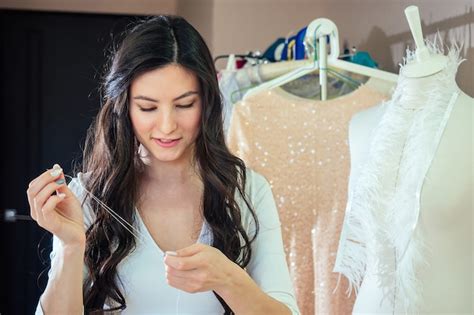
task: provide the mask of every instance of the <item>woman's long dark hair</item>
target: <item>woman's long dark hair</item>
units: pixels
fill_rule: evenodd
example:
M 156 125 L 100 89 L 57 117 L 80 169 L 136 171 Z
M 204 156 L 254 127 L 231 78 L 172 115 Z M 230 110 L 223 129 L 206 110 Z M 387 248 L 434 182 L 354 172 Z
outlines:
M 222 104 L 214 64 L 209 50 L 201 36 L 190 24 L 180 17 L 162 15 L 141 21 L 129 30 L 117 50 L 113 53 L 103 85 L 103 103 L 99 113 L 88 132 L 84 153 L 82 172 L 88 173 L 86 188 L 132 225 L 136 221 L 135 206 L 138 196 L 139 175 L 144 166 L 137 153 L 139 144 L 134 134 L 129 114 L 129 90 L 132 80 L 142 73 L 171 64 L 178 64 L 196 75 L 200 85 L 202 104 L 200 131 L 196 140 L 194 159 L 199 168 L 204 187 L 202 206 L 203 215 L 213 232 L 213 246 L 243 268 L 249 263 L 252 253 L 250 245 L 256 235 L 249 236 L 241 224 L 241 211 L 233 195 L 239 193 L 250 210 L 258 230 L 257 218 L 245 193 L 246 171 L 243 161 L 231 154 L 225 144 L 223 129 Z M 84 284 L 84 305 L 86 313 L 101 312 L 105 302 L 115 309 L 126 309 L 126 303 L 117 274 L 117 266 L 136 246 L 134 237 L 126 230 L 95 201 L 88 199 L 96 219 L 86 232 L 87 240 L 85 260 L 89 273 Z M 225 302 L 216 294 L 228 315 L 232 312 Z

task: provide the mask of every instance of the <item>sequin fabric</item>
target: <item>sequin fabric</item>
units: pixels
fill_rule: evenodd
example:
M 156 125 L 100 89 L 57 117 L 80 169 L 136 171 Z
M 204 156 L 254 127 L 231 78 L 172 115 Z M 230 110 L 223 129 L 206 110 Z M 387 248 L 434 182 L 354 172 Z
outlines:
M 339 276 L 332 272 L 334 265 L 347 199 L 347 190 L 350 165 L 348 142 L 348 127 L 351 117 L 359 111 L 378 104 L 389 97 L 365 85 L 348 94 L 326 101 L 309 100 L 292 95 L 279 88 L 263 92 L 235 104 L 227 140 L 229 147 L 233 153 L 243 159 L 248 166 L 265 176 L 270 183 L 278 209 L 281 222 L 285 251 L 300 310 L 304 314 L 351 314 L 354 302 L 354 294 L 350 297 L 341 289 L 334 291 Z M 347 287 L 346 279 L 341 279 L 340 287 Z

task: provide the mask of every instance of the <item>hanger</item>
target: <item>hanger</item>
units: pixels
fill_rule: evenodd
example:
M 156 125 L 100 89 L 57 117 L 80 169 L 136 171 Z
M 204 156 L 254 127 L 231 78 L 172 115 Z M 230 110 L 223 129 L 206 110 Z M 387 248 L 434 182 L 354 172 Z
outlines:
M 324 18 L 320 18 L 311 22 L 308 26 L 304 42 L 311 60 L 306 64 L 286 74 L 264 83 L 246 92 L 244 99 L 259 92 L 272 89 L 299 78 L 316 70 L 320 69 L 320 83 L 323 89 L 327 83 L 327 71 L 330 71 L 334 68 L 375 78 L 392 83 L 396 83 L 399 77 L 395 74 L 377 69 L 366 67 L 338 59 L 339 57 L 339 39 L 337 26 L 331 20 Z M 327 47 L 326 43 L 326 37 L 329 37 L 330 49 L 329 56 L 326 52 Z M 319 59 L 317 57 L 319 50 Z

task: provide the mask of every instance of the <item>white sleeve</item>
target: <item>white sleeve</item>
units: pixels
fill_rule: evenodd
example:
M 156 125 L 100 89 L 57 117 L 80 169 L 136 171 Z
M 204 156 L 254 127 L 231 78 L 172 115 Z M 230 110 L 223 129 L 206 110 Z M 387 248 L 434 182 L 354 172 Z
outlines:
M 258 218 L 260 228 L 256 238 L 252 244 L 252 257 L 246 269 L 251 277 L 264 292 L 273 298 L 284 304 L 291 310 L 292 314 L 300 314 L 297 304 L 292 283 L 290 277 L 282 240 L 281 229 L 281 225 L 274 199 L 270 186 L 266 179 L 255 172 L 253 175 L 255 192 L 252 196 L 251 204 L 252 203 Z M 252 232 L 249 237 L 253 236 Z
M 78 175 L 79 179 L 75 178 L 68 184 L 68 188 L 72 191 L 83 205 L 84 215 L 84 223 L 86 229 L 92 224 L 92 212 L 86 202 L 82 203 L 85 201 L 86 194 L 82 185 L 83 181 L 80 181 L 81 174 Z M 48 272 L 48 278 L 56 266 L 56 262 L 55 258 L 58 252 L 62 250 L 60 241 L 57 237 L 53 235 L 52 248 L 50 255 L 51 266 Z M 36 307 L 35 315 L 44 315 L 42 307 L 40 302 L 41 300 L 41 296 Z M 88 272 L 85 265 L 83 271 L 84 278 L 86 277 Z

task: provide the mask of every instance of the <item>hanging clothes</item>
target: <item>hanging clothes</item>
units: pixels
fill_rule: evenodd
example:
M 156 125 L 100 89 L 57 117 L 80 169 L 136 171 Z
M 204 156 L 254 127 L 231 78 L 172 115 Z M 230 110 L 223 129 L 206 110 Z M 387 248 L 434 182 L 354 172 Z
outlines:
M 247 165 L 265 176 L 271 184 L 279 212 L 286 255 L 300 310 L 304 314 L 348 314 L 352 311 L 354 296 L 348 298 L 342 290 L 334 291 L 339 276 L 332 272 L 346 203 L 349 172 L 349 153 L 347 139 L 349 122 L 352 116 L 359 111 L 380 103 L 388 97 L 364 85 L 349 94 L 326 101 L 310 100 L 295 96 L 279 88 L 254 95 L 234 106 L 227 142 L 232 152 L 244 160 Z
M 251 87 L 255 85 L 251 80 L 249 75 L 249 71 L 254 73 L 258 78 L 258 66 L 254 66 L 247 69 L 231 70 L 223 70 L 219 71 L 218 76 L 219 88 L 222 96 L 223 108 L 223 120 L 224 134 L 227 136 L 230 123 L 233 111 L 233 106 L 242 99 L 246 91 Z M 308 99 L 316 100 L 321 98 L 321 92 L 319 84 L 319 73 L 310 73 L 296 80 L 294 80 L 282 86 L 282 89 L 296 96 Z M 328 79 L 328 99 L 342 96 L 356 89 L 357 87 L 345 81 L 329 76 Z M 348 78 L 354 82 L 363 83 L 367 81 L 368 77 L 351 73 L 343 72 L 344 76 Z
M 251 87 L 252 85 L 250 78 L 245 71 L 233 70 L 227 70 L 225 69 L 218 72 L 218 79 L 219 87 L 222 97 L 223 111 L 223 124 L 224 134 L 227 135 L 228 130 L 232 115 L 233 108 L 233 104 L 241 100 L 247 89 Z

